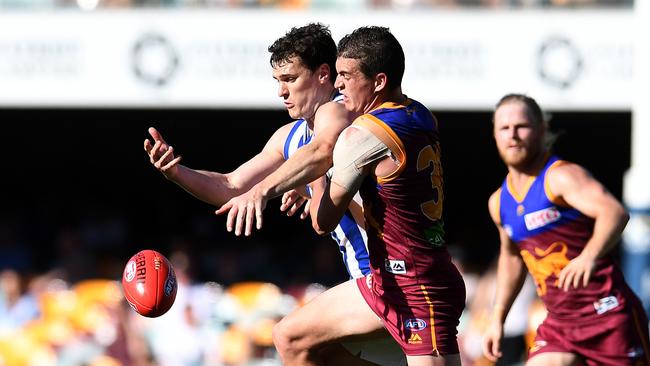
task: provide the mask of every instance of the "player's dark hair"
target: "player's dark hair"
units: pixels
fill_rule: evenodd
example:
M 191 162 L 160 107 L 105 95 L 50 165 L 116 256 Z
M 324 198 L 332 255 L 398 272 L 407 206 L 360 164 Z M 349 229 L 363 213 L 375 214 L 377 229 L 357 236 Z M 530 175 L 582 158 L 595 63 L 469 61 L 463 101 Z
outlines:
M 537 102 L 532 98 L 523 94 L 511 93 L 502 97 L 497 103 L 495 107 L 495 111 L 501 106 L 510 102 L 516 101 L 522 103 L 526 108 L 527 113 L 532 122 L 537 124 L 541 126 L 546 126 L 546 121 L 544 117 L 544 114 L 541 109 Z
M 335 66 L 337 49 L 328 27 L 320 23 L 312 23 L 301 27 L 294 27 L 282 37 L 276 40 L 267 50 L 271 53 L 270 62 L 271 66 L 274 67 L 289 61 L 293 57 L 299 57 L 306 67 L 313 72 L 323 64 L 327 64 L 330 69 L 330 81 L 333 83 L 336 76 L 336 70 Z
M 376 26 L 360 27 L 341 39 L 338 45 L 338 57 L 356 59 L 360 61 L 360 70 L 366 77 L 371 78 L 380 73 L 387 74 L 388 89 L 393 90 L 401 86 L 403 76 L 405 67 L 405 58 L 403 50 L 400 44 L 388 28 Z

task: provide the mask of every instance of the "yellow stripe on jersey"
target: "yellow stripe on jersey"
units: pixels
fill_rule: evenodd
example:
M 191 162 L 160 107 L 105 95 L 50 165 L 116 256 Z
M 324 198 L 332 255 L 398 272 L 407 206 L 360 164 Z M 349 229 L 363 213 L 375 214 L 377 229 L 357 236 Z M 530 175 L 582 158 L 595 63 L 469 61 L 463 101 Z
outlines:
M 501 202 L 500 201 L 502 190 L 502 189 L 503 188 L 499 187 L 496 192 L 495 194 L 494 207 L 495 211 L 494 212 L 498 213 L 498 222 L 496 222 L 497 225 L 501 225 L 501 221 L 500 206 Z
M 402 141 L 392 129 L 388 125 L 378 118 L 368 113 L 357 118 L 353 123 L 353 125 L 361 126 L 369 130 L 378 138 L 385 143 L 392 153 L 393 157 L 399 161 L 399 166 L 392 172 L 385 176 L 377 177 L 377 181 L 382 184 L 393 179 L 399 175 L 406 165 L 406 158 L 405 149 Z
M 549 182 L 546 178 L 546 176 L 550 170 L 556 167 L 566 164 L 566 161 L 561 160 L 557 160 L 548 167 L 545 174 L 544 188 L 547 198 L 553 203 L 562 206 L 566 207 L 570 207 L 562 197 L 558 197 L 551 191 L 550 187 Z
M 432 343 L 432 347 L 434 356 L 438 356 L 437 343 L 436 335 L 435 331 L 435 327 L 434 312 L 433 305 L 429 297 L 425 287 L 421 284 L 421 288 L 427 304 L 429 305 L 430 319 L 429 319 L 431 335 Z
M 524 186 L 523 190 L 520 192 L 517 191 L 512 183 L 511 175 L 509 173 L 506 178 L 508 190 L 517 203 L 521 203 L 525 198 L 528 191 L 532 185 L 536 178 L 536 176 L 530 176 Z

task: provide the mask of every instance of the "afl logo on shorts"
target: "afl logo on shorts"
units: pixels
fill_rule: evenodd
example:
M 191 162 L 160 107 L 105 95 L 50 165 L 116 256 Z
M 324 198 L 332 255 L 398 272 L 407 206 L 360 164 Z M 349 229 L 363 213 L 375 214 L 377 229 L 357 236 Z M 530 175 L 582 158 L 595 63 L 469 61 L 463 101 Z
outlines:
M 124 277 L 127 282 L 131 282 L 134 279 L 136 271 L 136 265 L 134 261 L 129 261 L 126 266 L 125 268 Z
M 423 320 L 418 318 L 413 318 L 409 319 L 406 319 L 404 323 L 405 329 L 407 329 L 415 332 L 420 331 L 426 328 L 427 327 L 427 323 Z

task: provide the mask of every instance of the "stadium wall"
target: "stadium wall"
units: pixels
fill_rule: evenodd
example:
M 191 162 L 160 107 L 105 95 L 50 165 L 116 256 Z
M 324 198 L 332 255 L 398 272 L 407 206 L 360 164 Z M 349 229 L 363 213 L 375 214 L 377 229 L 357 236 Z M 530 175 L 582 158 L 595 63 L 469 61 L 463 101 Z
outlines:
M 547 109 L 568 111 L 585 110 L 630 111 L 633 98 L 634 23 L 632 10 L 527 11 L 447 11 L 338 13 L 334 12 L 290 12 L 278 10 L 137 9 L 119 10 L 32 12 L 2 12 L 0 18 L 0 107 L 68 107 L 239 108 L 282 109 L 282 103 L 272 92 L 276 86 L 270 76 L 267 47 L 290 27 L 317 20 L 331 26 L 335 40 L 359 26 L 372 24 L 389 26 L 404 45 L 407 60 L 404 90 L 435 110 L 490 110 L 498 96 L 511 91 L 525 92 L 535 96 Z

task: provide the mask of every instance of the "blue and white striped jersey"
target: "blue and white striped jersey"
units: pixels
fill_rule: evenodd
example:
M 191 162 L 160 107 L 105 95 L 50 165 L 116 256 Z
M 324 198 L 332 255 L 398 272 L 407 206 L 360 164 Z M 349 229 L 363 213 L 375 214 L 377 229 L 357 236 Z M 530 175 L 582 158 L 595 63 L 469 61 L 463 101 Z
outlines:
M 370 273 L 369 261 L 367 247 L 367 236 L 364 227 L 361 198 L 358 193 L 355 196 L 350 208 L 346 211 L 339 224 L 331 234 L 332 238 L 337 242 L 343 257 L 344 263 L 351 277 L 356 278 L 364 276 Z M 289 159 L 293 154 L 298 149 L 311 141 L 312 133 L 304 119 L 296 121 L 285 142 L 284 149 L 284 156 L 285 160 Z M 337 95 L 334 100 L 337 101 L 342 100 L 342 95 Z M 358 210 L 350 209 L 357 206 Z M 360 211 L 355 214 L 353 216 L 353 211 Z

